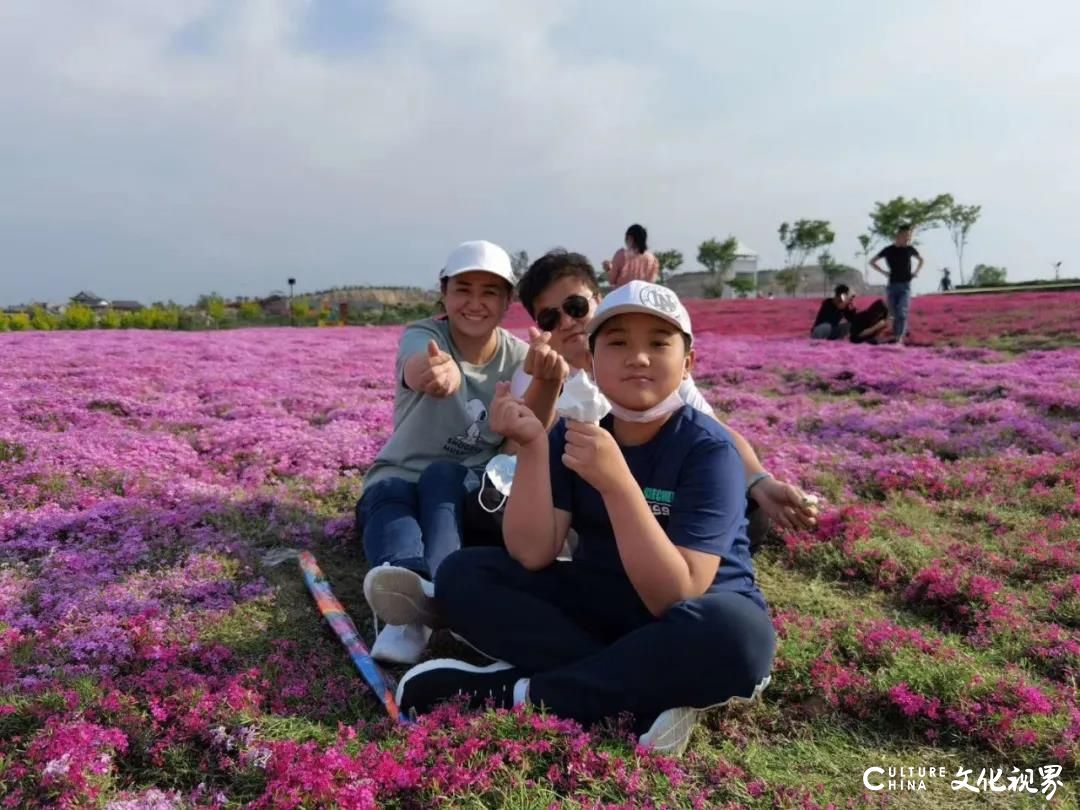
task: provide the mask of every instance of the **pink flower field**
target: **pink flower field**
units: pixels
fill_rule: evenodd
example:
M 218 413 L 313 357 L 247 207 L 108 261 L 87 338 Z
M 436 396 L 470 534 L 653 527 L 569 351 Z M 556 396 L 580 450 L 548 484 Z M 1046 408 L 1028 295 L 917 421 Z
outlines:
M 948 807 L 976 791 L 1009 806 L 1073 806 L 1080 747 L 1080 360 L 1076 296 L 1041 300 L 1000 295 L 937 300 L 966 309 L 947 314 L 916 298 L 913 331 L 930 346 L 876 347 L 757 337 L 771 318 L 793 317 L 791 302 L 699 303 L 696 378 L 717 410 L 756 444 L 767 466 L 821 496 L 826 508 L 817 532 L 773 537 L 754 559 L 781 638 L 772 685 L 756 705 L 707 713 L 686 756 L 676 761 L 636 750 L 623 724 L 585 729 L 538 712 L 471 715 L 451 706 L 409 727 L 392 727 L 315 609 L 290 552 L 311 548 L 369 643 L 372 636 L 352 515 L 362 475 L 390 430 L 396 328 L 259 329 L 203 333 L 95 332 L 0 334 L 0 388 L 0 807 L 139 808 L 700 807 Z M 870 792 L 862 774 L 871 767 L 946 767 L 949 778 L 925 778 L 925 789 Z M 464 654 L 448 635 L 435 643 L 438 654 Z M 965 768 L 970 789 L 949 784 Z

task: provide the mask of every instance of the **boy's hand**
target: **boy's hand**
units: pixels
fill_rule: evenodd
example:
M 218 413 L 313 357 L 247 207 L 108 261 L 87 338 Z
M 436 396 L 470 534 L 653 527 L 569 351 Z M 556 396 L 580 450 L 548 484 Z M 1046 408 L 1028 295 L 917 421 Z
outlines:
M 523 447 L 546 436 L 544 425 L 522 401 L 511 396 L 509 383 L 501 382 L 496 384 L 496 393 L 489 409 L 489 426 L 492 431 L 499 434 Z
M 419 375 L 417 389 L 423 393 L 438 398 L 443 398 L 453 395 L 461 385 L 461 373 L 457 364 L 449 354 L 441 350 L 433 338 L 428 344 L 426 357 L 420 357 L 418 361 L 424 365 Z
M 530 347 L 524 361 L 523 370 L 535 379 L 549 381 L 564 381 L 569 373 L 569 366 L 565 359 L 554 349 L 549 344 L 551 332 L 542 332 L 535 327 L 530 327 L 529 332 Z
M 613 436 L 600 426 L 568 419 L 563 459 L 565 466 L 574 472 L 603 495 L 623 486 L 630 475 L 625 459 Z
M 750 496 L 759 506 L 775 525 L 785 529 L 808 530 L 812 529 L 817 525 L 818 510 L 817 505 L 798 487 L 769 478 L 762 481 L 752 489 Z

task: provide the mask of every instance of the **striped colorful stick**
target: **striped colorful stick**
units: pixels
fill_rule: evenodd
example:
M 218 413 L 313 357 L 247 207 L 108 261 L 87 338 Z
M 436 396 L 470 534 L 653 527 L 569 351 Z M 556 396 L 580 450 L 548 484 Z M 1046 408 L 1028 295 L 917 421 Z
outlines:
M 328 581 L 310 552 L 304 551 L 299 554 L 299 563 L 309 590 L 312 594 L 321 613 L 347 649 L 353 662 L 377 697 L 383 704 L 391 718 L 397 722 L 408 723 L 408 719 L 399 712 L 389 679 L 375 662 L 352 621 L 330 589 Z

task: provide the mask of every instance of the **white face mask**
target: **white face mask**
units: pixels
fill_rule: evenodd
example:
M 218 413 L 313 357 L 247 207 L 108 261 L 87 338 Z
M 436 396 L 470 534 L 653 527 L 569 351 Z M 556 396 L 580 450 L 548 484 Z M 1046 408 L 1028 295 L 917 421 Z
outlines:
M 610 402 L 610 413 L 618 419 L 629 422 L 644 423 L 655 421 L 676 411 L 683 407 L 685 403 L 677 390 L 661 402 L 645 411 L 638 411 L 627 409 L 614 402 Z
M 486 511 L 493 514 L 503 507 L 510 494 L 517 461 L 516 456 L 501 454 L 492 458 L 486 466 L 478 496 L 481 507 Z M 490 508 L 485 503 L 484 497 L 485 486 L 489 480 L 493 488 L 500 493 L 502 497 L 497 506 Z

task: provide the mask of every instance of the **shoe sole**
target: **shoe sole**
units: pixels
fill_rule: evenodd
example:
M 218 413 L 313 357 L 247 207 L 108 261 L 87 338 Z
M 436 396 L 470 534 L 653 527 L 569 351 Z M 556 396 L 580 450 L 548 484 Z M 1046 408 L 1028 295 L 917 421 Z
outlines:
M 484 666 L 473 665 L 454 659 L 433 659 L 417 665 L 404 674 L 398 684 L 395 694 L 395 699 L 400 707 L 406 684 L 414 677 L 436 669 L 453 669 L 459 671 L 477 674 L 495 672 L 513 668 L 511 664 L 500 661 Z
M 365 598 L 374 613 L 386 624 L 397 625 L 420 624 L 433 628 L 444 626 L 432 598 L 425 594 L 420 576 L 406 568 L 374 568 L 365 576 L 363 588 Z

